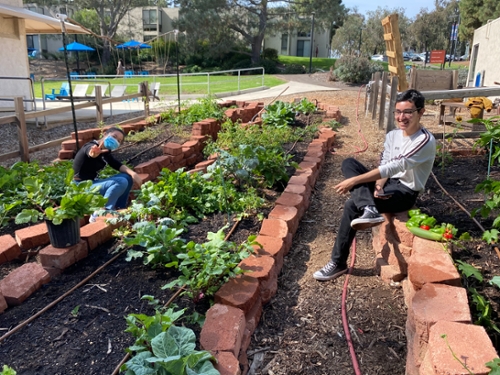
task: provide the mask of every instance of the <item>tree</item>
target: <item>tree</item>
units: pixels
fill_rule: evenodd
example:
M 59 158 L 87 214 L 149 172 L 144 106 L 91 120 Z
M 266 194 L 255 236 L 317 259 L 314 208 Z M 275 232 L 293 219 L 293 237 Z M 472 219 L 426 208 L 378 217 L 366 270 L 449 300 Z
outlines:
M 271 0 L 180 0 L 179 29 L 186 31 L 189 48 L 202 48 L 213 55 L 219 55 L 230 50 L 241 50 L 246 47 L 250 47 L 250 54 L 252 63 L 259 63 L 262 44 L 265 34 L 285 30 L 304 29 L 306 24 L 310 31 L 311 12 L 315 10 L 317 27 L 331 27 L 333 21 L 340 18 L 345 10 L 341 4 L 341 0 L 301 0 L 287 4 L 287 2 Z
M 363 29 L 362 46 L 362 53 L 369 55 L 383 53 L 386 49 L 384 37 L 384 30 L 382 24 L 383 19 L 392 14 L 398 14 L 398 26 L 400 33 L 403 46 L 402 45 L 403 50 L 410 46 L 408 29 L 411 22 L 405 15 L 404 8 L 396 8 L 392 9 L 379 7 L 374 11 L 367 12 L 367 18 Z
M 423 10 L 419 13 L 410 28 L 410 34 L 412 37 L 412 43 L 416 50 L 423 50 L 427 51 L 435 49 L 448 49 L 450 38 L 452 24 L 459 21 L 458 12 L 458 0 L 442 1 L 436 1 L 436 5 L 434 10 L 430 12 Z
M 461 21 L 459 28 L 459 35 L 462 40 L 468 40 L 472 45 L 474 30 L 486 24 L 489 19 L 494 19 L 500 17 L 500 2 L 497 0 L 460 0 L 459 6 Z
M 364 17 L 355 10 L 354 13 L 349 13 L 343 24 L 343 26 L 338 29 L 332 38 L 331 47 L 332 51 L 335 51 L 343 55 L 353 55 L 358 53 L 361 44 L 362 30 L 364 23 Z

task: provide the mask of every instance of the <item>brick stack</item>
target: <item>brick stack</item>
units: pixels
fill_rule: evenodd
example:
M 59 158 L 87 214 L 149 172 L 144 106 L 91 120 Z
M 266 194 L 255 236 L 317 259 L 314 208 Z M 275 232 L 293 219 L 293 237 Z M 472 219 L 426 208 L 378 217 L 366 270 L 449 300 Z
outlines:
M 475 374 L 488 374 L 489 370 L 485 364 L 498 356 L 484 328 L 472 324 L 466 290 L 461 287 L 460 275 L 454 265 L 446 244 L 431 241 L 416 237 L 406 228 L 405 223 L 408 219 L 407 212 L 386 216 L 386 221 L 380 226 L 373 228 L 373 246 L 377 256 L 376 263 L 382 279 L 387 282 L 402 280 L 403 289 L 408 312 L 406 325 L 407 349 L 406 375 L 457 375 L 467 373 L 458 361 L 453 356 L 466 360 L 467 367 Z M 446 335 L 446 340 L 441 335 Z

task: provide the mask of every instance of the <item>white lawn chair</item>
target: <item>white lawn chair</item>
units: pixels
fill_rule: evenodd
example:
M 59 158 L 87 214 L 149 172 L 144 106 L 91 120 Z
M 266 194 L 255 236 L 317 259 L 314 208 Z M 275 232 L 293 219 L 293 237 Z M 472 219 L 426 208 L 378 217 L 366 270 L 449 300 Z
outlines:
M 102 87 L 101 88 L 101 93 L 104 98 L 106 96 L 106 92 L 108 88 L 108 85 L 106 84 L 95 84 L 90 95 L 87 96 L 90 98 L 95 98 L 95 96 L 96 86 Z
M 125 85 L 115 85 L 112 89 L 112 90 L 110 94 L 111 97 L 119 97 L 124 96 L 127 86 Z
M 81 98 L 85 98 L 87 90 L 88 90 L 89 84 L 77 84 L 74 89 L 73 92 L 73 97 Z

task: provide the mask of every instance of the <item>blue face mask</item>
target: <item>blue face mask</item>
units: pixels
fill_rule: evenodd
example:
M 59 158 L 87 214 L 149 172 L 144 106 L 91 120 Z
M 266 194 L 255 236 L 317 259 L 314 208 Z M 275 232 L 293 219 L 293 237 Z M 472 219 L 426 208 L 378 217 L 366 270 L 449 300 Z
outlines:
M 109 135 L 105 137 L 103 145 L 104 145 L 104 147 L 111 151 L 116 150 L 120 145 L 120 143 L 113 137 Z

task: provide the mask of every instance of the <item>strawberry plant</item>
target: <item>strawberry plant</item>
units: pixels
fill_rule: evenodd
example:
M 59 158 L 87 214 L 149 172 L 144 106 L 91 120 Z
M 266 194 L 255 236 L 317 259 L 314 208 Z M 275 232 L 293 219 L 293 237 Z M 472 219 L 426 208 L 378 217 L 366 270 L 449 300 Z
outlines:
M 224 110 L 226 109 L 221 108 L 215 99 L 211 97 L 203 98 L 194 103 L 188 102 L 183 103 L 181 112 L 179 114 L 175 109 L 171 109 L 161 114 L 161 120 L 177 126 L 191 125 L 195 122 L 209 118 L 213 118 L 218 120 L 222 120 L 224 116 Z

